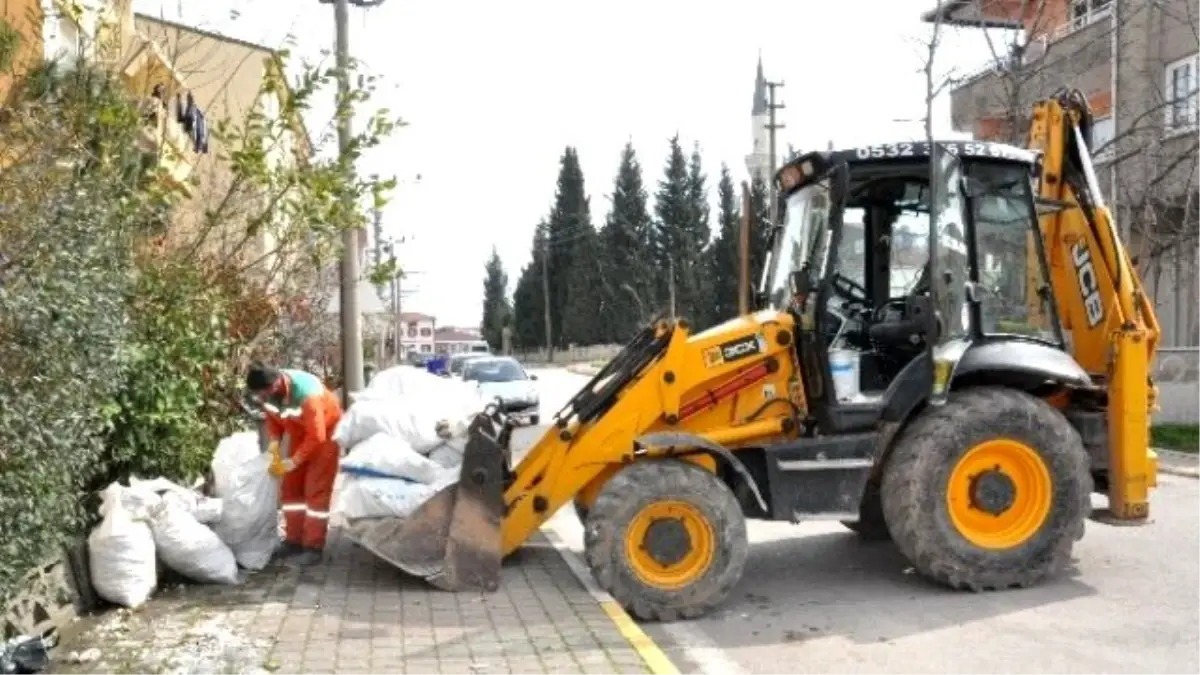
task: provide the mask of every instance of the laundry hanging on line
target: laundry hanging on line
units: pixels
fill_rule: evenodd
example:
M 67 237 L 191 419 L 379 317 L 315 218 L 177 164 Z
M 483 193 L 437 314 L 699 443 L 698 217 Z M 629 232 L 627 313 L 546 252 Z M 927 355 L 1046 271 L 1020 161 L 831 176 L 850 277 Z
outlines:
M 194 151 L 203 154 L 208 154 L 208 129 L 204 112 L 196 105 L 192 92 L 187 92 L 186 99 L 180 94 L 176 94 L 176 119 L 192 141 Z

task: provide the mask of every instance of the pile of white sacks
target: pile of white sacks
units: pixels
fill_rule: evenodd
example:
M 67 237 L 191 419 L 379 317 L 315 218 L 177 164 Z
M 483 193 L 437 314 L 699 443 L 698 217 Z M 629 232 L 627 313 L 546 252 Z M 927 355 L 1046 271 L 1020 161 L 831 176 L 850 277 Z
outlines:
M 88 537 L 91 582 L 100 598 L 125 607 L 139 607 L 158 587 L 158 563 L 192 580 L 205 583 L 233 584 L 239 582 L 239 568 L 258 571 L 268 564 L 280 541 L 278 510 L 279 481 L 267 472 L 271 457 L 262 451 L 257 432 L 243 431 L 221 440 L 212 459 L 213 498 L 161 478 L 150 480 L 131 478 L 129 486 L 113 483 L 104 492 L 100 512 L 102 521 Z M 469 420 L 485 406 L 475 387 L 460 380 L 440 377 L 416 368 L 401 366 L 378 373 L 368 388 L 358 394 L 333 433 L 344 455 L 341 465 L 342 476 L 335 494 L 334 513 L 344 519 L 406 517 L 441 488 L 457 481 Z
M 441 489 L 457 481 L 466 439 L 466 430 L 473 416 L 482 410 L 485 404 L 476 387 L 456 378 L 444 378 L 410 366 L 397 366 L 377 374 L 366 389 L 353 396 L 354 400 L 332 434 L 344 454 L 340 464 L 341 475 L 332 512 L 339 518 L 351 521 L 363 518 L 406 517 Z
M 102 521 L 88 537 L 90 580 L 99 597 L 125 607 L 138 607 L 150 598 L 158 584 L 158 563 L 190 579 L 206 583 L 233 584 L 239 582 L 239 567 L 256 571 L 266 566 L 280 541 L 277 511 L 278 483 L 266 470 L 271 457 L 261 451 L 257 432 L 247 431 L 231 435 L 220 442 L 211 461 L 214 497 L 203 496 L 198 489 L 189 489 L 162 478 L 147 481 L 131 478 L 128 487 L 114 482 L 104 490 L 100 510 Z

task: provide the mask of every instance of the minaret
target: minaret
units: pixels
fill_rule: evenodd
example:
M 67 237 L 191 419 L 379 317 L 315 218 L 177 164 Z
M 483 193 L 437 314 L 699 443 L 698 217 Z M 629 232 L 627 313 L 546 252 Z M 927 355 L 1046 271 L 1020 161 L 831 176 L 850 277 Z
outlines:
M 760 52 L 758 59 L 751 116 L 752 132 L 752 151 L 746 158 L 746 164 L 751 178 L 757 177 L 769 183 L 770 177 L 769 129 L 768 131 L 769 116 L 767 84 L 763 71 L 763 66 Z

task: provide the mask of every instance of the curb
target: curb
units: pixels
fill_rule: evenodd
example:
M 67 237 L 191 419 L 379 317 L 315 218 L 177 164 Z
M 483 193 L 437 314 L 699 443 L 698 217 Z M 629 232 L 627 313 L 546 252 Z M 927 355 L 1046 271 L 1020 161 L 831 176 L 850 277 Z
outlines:
M 1193 478 L 1200 478 L 1200 458 L 1193 454 L 1157 448 L 1152 448 L 1159 457 L 1158 471 L 1165 474 Z
M 653 675 L 680 675 L 680 671 L 661 648 L 650 638 L 624 609 L 606 592 L 599 588 L 592 576 L 578 556 L 564 544 L 563 540 L 548 522 L 540 531 L 550 542 L 576 577 L 589 593 L 601 606 L 620 632 L 642 659 Z

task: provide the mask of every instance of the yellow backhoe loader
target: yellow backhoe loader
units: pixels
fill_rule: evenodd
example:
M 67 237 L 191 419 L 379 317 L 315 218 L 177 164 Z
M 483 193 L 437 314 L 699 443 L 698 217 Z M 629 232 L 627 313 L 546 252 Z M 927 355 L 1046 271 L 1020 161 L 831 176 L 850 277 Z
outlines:
M 459 483 L 434 496 L 409 519 L 352 522 L 352 537 L 394 564 L 447 590 L 496 589 L 502 558 L 522 545 L 557 510 L 572 503 L 585 525 L 586 560 L 599 585 L 640 619 L 695 618 L 722 602 L 741 577 L 748 553 L 747 520 L 840 520 L 866 537 L 890 537 L 921 575 L 952 587 L 979 591 L 1035 584 L 1063 567 L 1091 512 L 1092 492 L 1108 493 L 1109 519 L 1144 523 L 1157 465 L 1146 438 L 1154 388 L 1147 373 L 1160 335 L 1156 319 L 1097 187 L 1090 155 L 1091 113 L 1079 92 L 1064 91 L 1035 105 L 1028 149 L 980 141 L 904 142 L 805 154 L 784 165 L 775 178 L 786 207 L 767 262 L 754 311 L 693 335 L 684 320 L 657 320 L 641 332 L 556 414 L 551 426 L 514 468 L 509 447 L 513 424 L 491 409 L 473 419 Z

